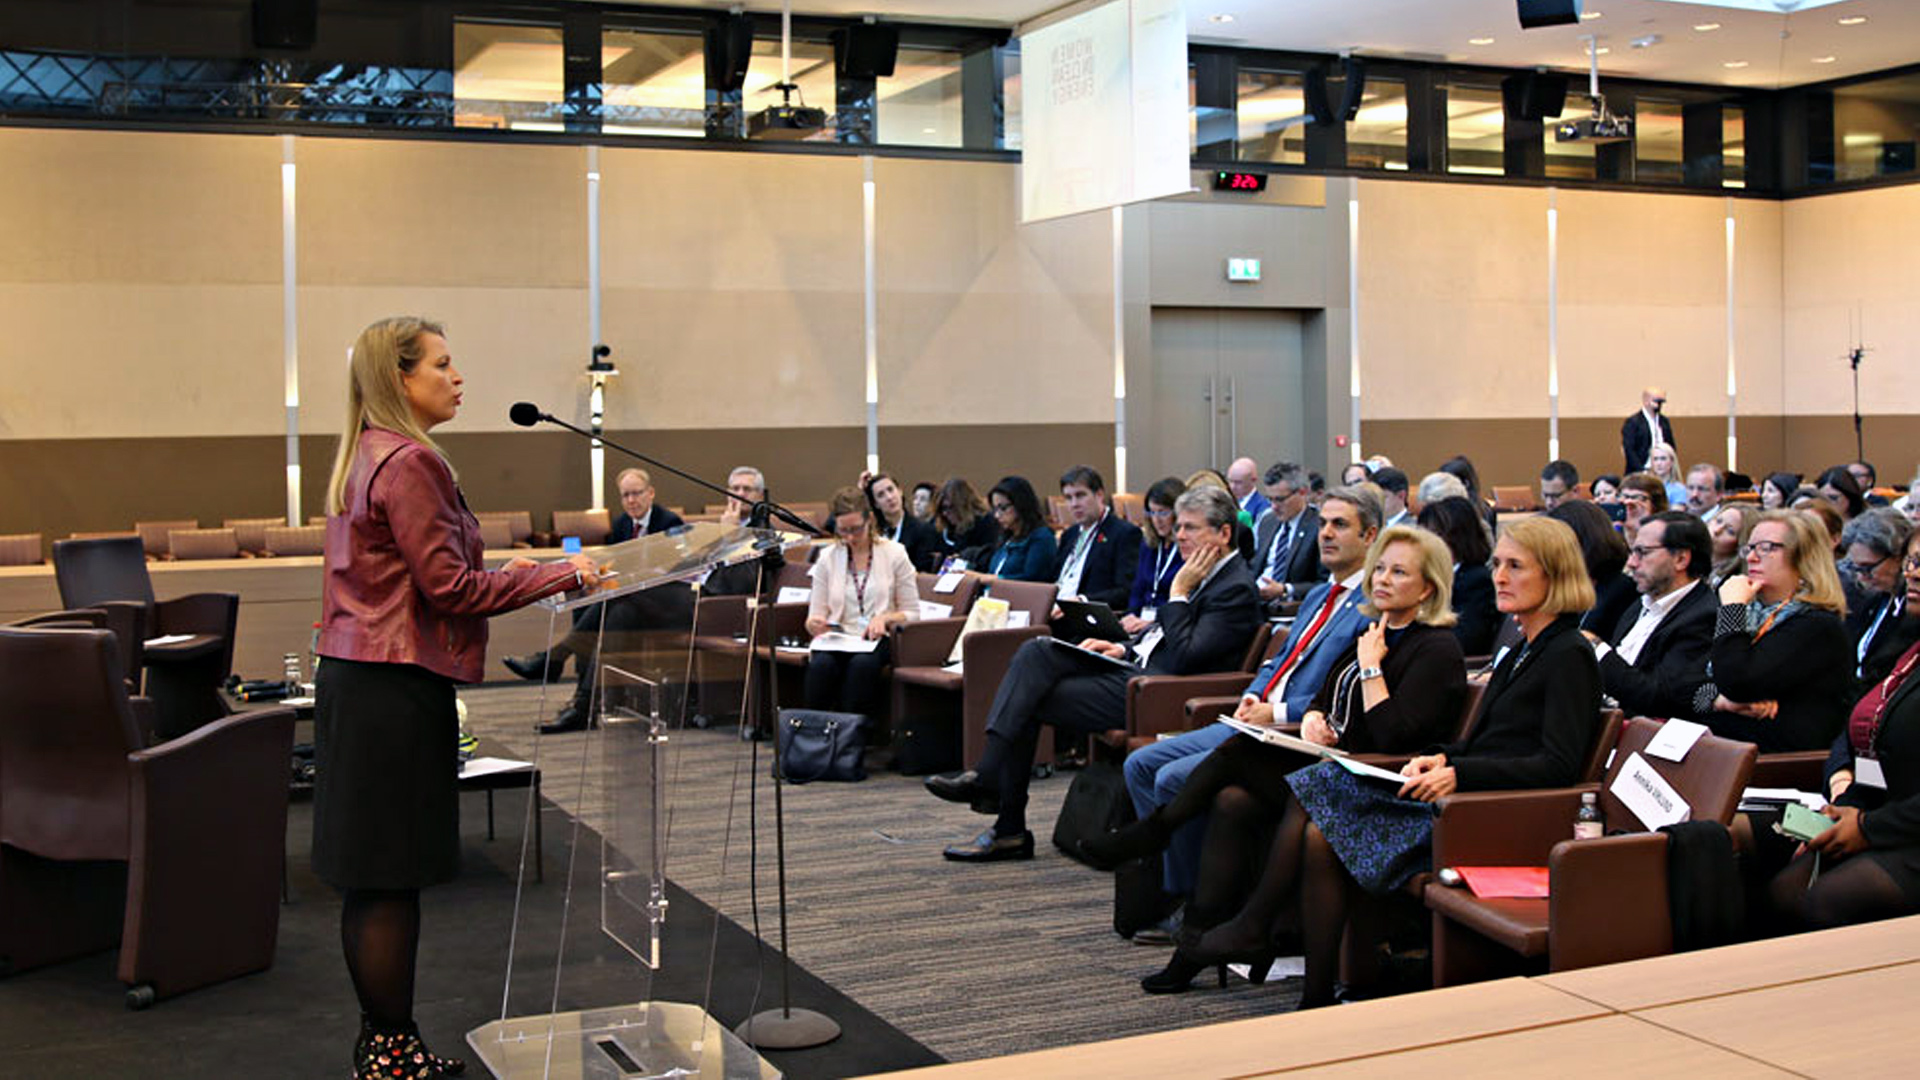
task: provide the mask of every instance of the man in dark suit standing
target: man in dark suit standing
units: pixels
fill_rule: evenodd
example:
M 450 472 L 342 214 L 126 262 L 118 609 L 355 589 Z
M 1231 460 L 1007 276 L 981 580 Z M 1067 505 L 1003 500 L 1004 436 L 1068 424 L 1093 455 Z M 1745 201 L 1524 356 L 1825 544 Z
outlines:
M 1657 441 L 1675 449 L 1677 458 L 1677 448 L 1670 423 L 1663 413 L 1666 397 L 1663 389 L 1650 386 L 1642 391 L 1642 408 L 1622 423 L 1622 446 L 1625 465 L 1624 472 L 1628 474 L 1645 470 L 1652 447 Z
M 1116 612 L 1125 612 L 1138 563 L 1142 536 L 1140 529 L 1111 512 L 1102 476 L 1089 465 L 1074 465 L 1062 475 L 1060 485 L 1074 523 L 1060 538 L 1052 574 L 1060 597 L 1101 601 Z
M 1271 467 L 1262 479 L 1271 506 L 1256 524 L 1254 557 L 1261 599 L 1270 612 L 1276 612 L 1282 603 L 1303 598 L 1323 576 L 1318 549 L 1319 515 L 1309 503 L 1307 472 L 1297 464 L 1282 462 Z
M 1694 692 L 1707 681 L 1707 665 L 1719 603 L 1703 579 L 1711 570 L 1712 541 L 1706 526 L 1684 511 L 1669 511 L 1646 518 L 1636 534 L 1626 566 L 1640 593 L 1640 603 L 1626 611 L 1610 638 L 1604 641 L 1590 632 L 1586 635 L 1594 642 L 1604 689 L 1628 716 L 1670 717 L 1691 715 Z
M 988 746 L 973 770 L 928 778 L 925 785 L 935 796 L 996 815 L 994 826 L 968 842 L 945 848 L 944 856 L 957 862 L 1031 858 L 1034 838 L 1026 826 L 1027 789 L 1040 728 L 1047 723 L 1084 732 L 1101 732 L 1123 725 L 1128 680 L 1139 675 L 1184 674 L 1232 669 L 1240 661 L 1260 621 L 1254 575 L 1233 548 L 1233 528 L 1239 508 L 1229 492 L 1212 486 L 1186 490 L 1176 502 L 1175 540 L 1185 560 L 1155 621 L 1128 643 L 1088 639 L 1073 647 L 1050 637 L 1030 640 L 1020 648 L 995 695 L 988 717 Z

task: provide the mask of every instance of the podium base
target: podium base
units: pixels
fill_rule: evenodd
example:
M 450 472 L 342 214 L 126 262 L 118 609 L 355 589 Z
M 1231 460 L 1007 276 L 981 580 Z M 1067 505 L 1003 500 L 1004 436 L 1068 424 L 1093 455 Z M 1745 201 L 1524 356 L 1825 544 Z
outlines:
M 627 1006 L 511 1018 L 488 1023 L 467 1033 L 468 1044 L 494 1078 L 509 1080 L 657 1080 L 686 1077 L 707 1080 L 779 1080 L 782 1074 L 740 1039 L 695 1005 L 670 1002 L 650 1002 Z
M 829 1043 L 841 1035 L 841 1027 L 830 1018 L 812 1010 L 795 1008 L 766 1010 L 751 1017 L 734 1029 L 739 1038 L 753 1047 L 771 1049 L 804 1049 Z

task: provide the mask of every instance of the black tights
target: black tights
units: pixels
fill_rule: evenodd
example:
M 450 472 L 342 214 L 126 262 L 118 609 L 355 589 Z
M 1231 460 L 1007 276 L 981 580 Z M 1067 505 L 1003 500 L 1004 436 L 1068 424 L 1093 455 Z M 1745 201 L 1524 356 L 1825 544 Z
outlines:
M 1908 914 L 1913 906 L 1895 879 L 1873 859 L 1858 855 L 1834 864 L 1830 855 L 1820 855 L 1822 867 L 1818 880 L 1811 879 L 1815 856 L 1811 852 L 1798 857 L 1774 877 L 1769 890 L 1776 911 L 1809 928 L 1822 929 Z
M 346 963 L 363 1012 L 376 1029 L 399 1030 L 411 1024 L 420 922 L 419 890 L 347 889 L 344 894 L 341 924 L 341 937 Z

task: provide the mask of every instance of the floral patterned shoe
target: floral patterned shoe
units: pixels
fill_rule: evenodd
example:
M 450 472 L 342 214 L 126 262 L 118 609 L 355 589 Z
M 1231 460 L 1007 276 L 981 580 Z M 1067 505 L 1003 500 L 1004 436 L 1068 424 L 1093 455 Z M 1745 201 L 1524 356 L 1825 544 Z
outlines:
M 381 1031 L 364 1020 L 362 1030 L 356 1046 L 354 1080 L 431 1080 L 435 1078 L 458 1076 L 464 1072 L 465 1062 L 457 1058 L 443 1058 L 428 1052 L 414 1025 L 395 1031 Z

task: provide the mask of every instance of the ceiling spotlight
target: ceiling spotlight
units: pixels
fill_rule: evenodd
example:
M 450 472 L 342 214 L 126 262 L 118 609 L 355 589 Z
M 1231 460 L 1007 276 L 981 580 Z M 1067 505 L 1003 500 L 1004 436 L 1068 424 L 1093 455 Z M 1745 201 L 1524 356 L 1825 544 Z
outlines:
M 1660 34 L 1649 34 L 1633 39 L 1630 43 L 1631 47 L 1637 49 L 1645 49 L 1657 45 L 1663 40 Z
M 1730 69 L 1741 69 L 1749 66 L 1749 62 L 1742 60 L 1723 62 L 1723 67 Z
M 1717 22 L 1707 22 L 1693 25 L 1694 30 L 1700 32 L 1709 32 L 1717 30 L 1721 28 L 1721 24 Z
M 1235 16 L 1229 13 L 1219 13 L 1208 16 L 1210 22 L 1218 24 L 1225 24 L 1235 21 Z
M 1811 62 L 1817 64 L 1829 64 L 1835 62 L 1838 57 L 1831 55 L 1811 58 Z
M 1477 46 L 1482 46 L 1494 44 L 1496 39 L 1492 37 L 1476 37 L 1469 39 L 1469 44 Z
M 1610 47 L 1600 46 L 1595 49 L 1595 53 L 1598 55 L 1606 55 L 1610 54 Z
M 1866 23 L 1869 19 L 1865 16 L 1849 16 L 1839 18 L 1837 21 L 1839 25 L 1848 26 L 1860 25 Z
M 1593 11 L 1583 11 L 1580 16 L 1583 21 L 1589 21 L 1602 18 L 1604 13 L 1600 11 L 1595 10 Z

